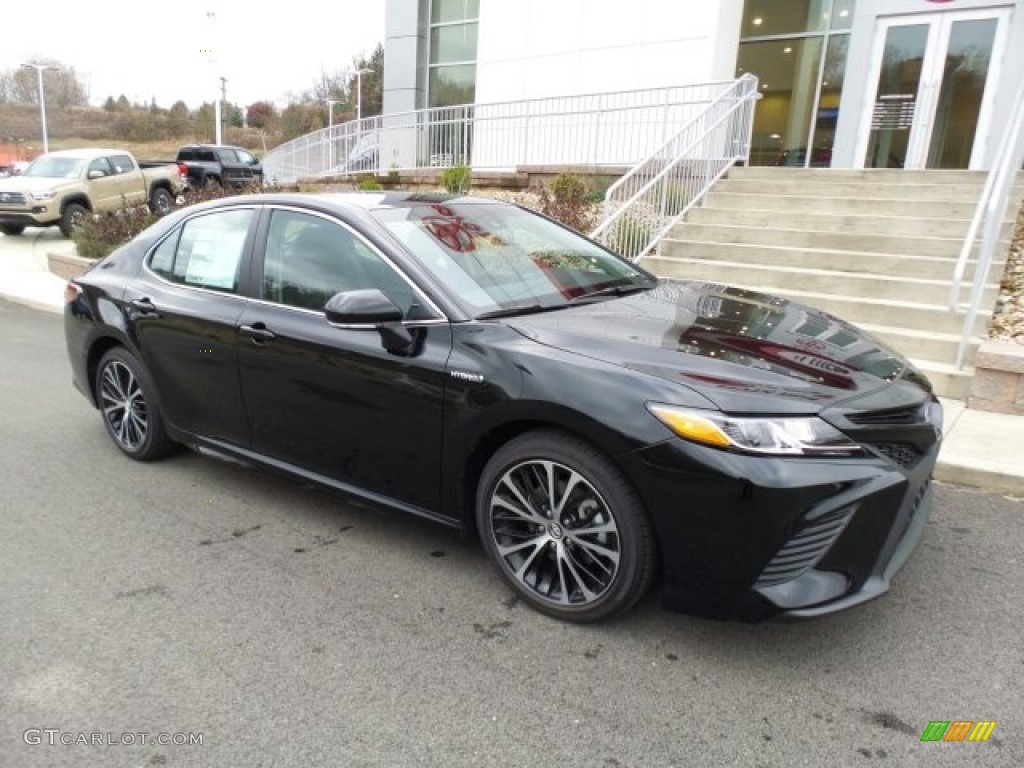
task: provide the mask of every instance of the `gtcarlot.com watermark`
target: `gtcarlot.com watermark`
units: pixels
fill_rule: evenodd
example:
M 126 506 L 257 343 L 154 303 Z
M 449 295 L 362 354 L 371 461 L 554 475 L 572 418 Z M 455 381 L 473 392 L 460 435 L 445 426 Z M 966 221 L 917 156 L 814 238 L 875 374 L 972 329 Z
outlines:
M 28 745 L 100 746 L 143 745 L 152 744 L 164 746 L 169 745 L 183 746 L 190 745 L 203 745 L 204 733 L 179 732 L 175 733 L 125 732 L 75 732 L 52 728 L 29 728 L 23 732 L 23 742 Z

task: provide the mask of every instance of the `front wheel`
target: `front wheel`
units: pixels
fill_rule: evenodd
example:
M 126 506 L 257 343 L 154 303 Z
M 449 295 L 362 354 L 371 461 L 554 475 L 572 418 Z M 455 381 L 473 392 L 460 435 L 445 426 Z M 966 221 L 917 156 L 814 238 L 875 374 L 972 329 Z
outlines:
M 175 445 L 167 436 L 148 373 L 135 356 L 123 348 L 117 347 L 108 351 L 100 361 L 96 376 L 96 389 L 97 399 L 107 432 L 121 451 L 134 460 L 149 461 L 161 458 L 174 450 Z
M 25 227 L 24 225 L 10 224 L 0 224 L 0 232 L 8 236 L 16 236 L 21 235 L 24 231 Z
M 70 203 L 64 209 L 59 224 L 59 228 L 63 236 L 67 238 L 71 237 L 74 231 L 89 214 L 89 210 L 82 205 L 77 203 Z
M 150 211 L 154 214 L 161 217 L 171 212 L 174 205 L 174 199 L 171 194 L 167 189 L 161 187 L 153 190 L 149 204 Z
M 525 601 L 541 612 L 563 620 L 582 623 L 603 620 L 628 610 L 647 592 L 654 578 L 656 557 L 653 533 L 638 495 L 620 469 L 594 447 L 572 435 L 544 429 L 519 436 L 499 449 L 485 467 L 477 493 L 476 518 L 485 549 L 507 581 Z

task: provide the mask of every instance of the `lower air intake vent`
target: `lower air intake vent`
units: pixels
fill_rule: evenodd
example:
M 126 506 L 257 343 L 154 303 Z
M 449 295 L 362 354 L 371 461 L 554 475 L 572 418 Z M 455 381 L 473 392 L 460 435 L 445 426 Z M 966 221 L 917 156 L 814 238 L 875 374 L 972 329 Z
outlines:
M 822 559 L 846 526 L 854 514 L 854 507 L 843 509 L 808 523 L 789 539 L 763 570 L 754 586 L 765 587 L 782 583 L 797 578 L 813 567 Z

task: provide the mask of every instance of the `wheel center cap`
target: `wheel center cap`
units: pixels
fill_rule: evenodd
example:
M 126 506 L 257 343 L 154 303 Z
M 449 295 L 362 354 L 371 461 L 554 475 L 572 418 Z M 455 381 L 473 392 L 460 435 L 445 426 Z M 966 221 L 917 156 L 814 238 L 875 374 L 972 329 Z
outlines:
M 562 526 L 555 522 L 553 522 L 548 525 L 547 530 L 552 539 L 559 540 L 563 537 L 564 534 Z

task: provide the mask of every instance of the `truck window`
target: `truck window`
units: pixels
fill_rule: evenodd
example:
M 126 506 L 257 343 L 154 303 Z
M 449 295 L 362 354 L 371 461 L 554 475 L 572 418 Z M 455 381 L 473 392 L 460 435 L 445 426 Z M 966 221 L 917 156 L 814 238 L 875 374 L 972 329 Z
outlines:
M 114 155 L 109 158 L 111 164 L 117 174 L 124 174 L 129 173 L 135 170 L 135 166 L 132 158 L 128 155 Z
M 181 149 L 178 154 L 178 161 L 183 162 L 196 161 L 196 152 L 191 149 Z
M 230 149 L 219 149 L 217 150 L 221 163 L 237 163 L 238 159 L 234 150 Z
M 114 175 L 114 171 L 108 159 L 109 158 L 101 157 L 91 161 L 88 168 L 88 172 L 101 171 L 106 176 L 110 176 Z

